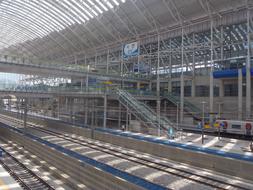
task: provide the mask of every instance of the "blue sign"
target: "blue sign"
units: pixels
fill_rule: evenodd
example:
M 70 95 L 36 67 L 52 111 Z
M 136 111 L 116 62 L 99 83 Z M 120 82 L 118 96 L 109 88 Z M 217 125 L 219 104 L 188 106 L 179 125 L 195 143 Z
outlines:
M 126 59 L 131 58 L 129 57 L 134 57 L 139 55 L 139 49 L 138 42 L 134 42 L 132 43 L 131 43 L 123 45 L 123 58 Z

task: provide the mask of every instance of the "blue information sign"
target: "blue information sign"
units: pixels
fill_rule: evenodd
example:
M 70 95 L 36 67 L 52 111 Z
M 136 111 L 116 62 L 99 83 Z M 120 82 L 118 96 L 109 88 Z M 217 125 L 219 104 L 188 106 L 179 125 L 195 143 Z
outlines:
M 131 58 L 129 57 L 134 57 L 139 55 L 139 49 L 138 42 L 134 42 L 132 43 L 131 43 L 123 45 L 123 58 L 126 59 Z

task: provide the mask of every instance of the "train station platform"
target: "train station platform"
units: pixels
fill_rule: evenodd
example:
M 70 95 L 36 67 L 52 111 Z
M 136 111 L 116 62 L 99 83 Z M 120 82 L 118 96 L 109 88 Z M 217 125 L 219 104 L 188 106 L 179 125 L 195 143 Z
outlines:
M 115 135 L 122 136 L 148 142 L 160 144 L 189 150 L 194 151 L 220 156 L 247 161 L 253 162 L 253 152 L 250 151 L 249 144 L 251 142 L 244 140 L 233 139 L 229 138 L 212 136 L 208 135 L 204 135 L 204 144 L 202 144 L 202 139 L 201 134 L 198 134 L 182 132 L 173 139 L 169 139 L 165 136 L 160 137 L 139 133 L 135 133 L 127 131 L 116 130 L 106 129 L 95 129 L 101 131 Z
M 9 173 L 4 169 L 2 165 L 0 165 L 0 190 L 22 190 L 22 189 L 17 181 L 15 181 Z
M 204 135 L 204 142 L 202 145 L 202 139 L 201 134 L 189 133 L 183 133 L 171 141 L 184 144 L 197 146 L 201 147 L 229 153 L 235 153 L 244 156 L 252 156 L 253 158 L 253 151 L 252 153 L 249 147 L 250 143 L 251 142 L 244 140 L 234 139 L 222 137 L 213 136 L 209 135 Z

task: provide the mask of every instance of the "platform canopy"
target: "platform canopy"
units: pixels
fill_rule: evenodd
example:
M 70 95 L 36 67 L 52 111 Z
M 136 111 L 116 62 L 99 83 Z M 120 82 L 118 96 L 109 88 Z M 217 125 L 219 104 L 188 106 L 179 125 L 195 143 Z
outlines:
M 53 60 L 64 56 L 71 55 L 77 52 L 83 52 L 100 47 L 104 46 L 108 47 L 115 42 L 122 42 L 131 38 L 138 39 L 151 34 L 165 29 L 171 27 L 181 26 L 182 24 L 191 22 L 215 15 L 222 17 L 223 12 L 235 11 L 247 7 L 247 3 L 252 1 L 240 0 L 0 0 L 0 53 L 6 52 L 16 54 L 16 53 L 25 54 L 45 59 L 49 59 Z

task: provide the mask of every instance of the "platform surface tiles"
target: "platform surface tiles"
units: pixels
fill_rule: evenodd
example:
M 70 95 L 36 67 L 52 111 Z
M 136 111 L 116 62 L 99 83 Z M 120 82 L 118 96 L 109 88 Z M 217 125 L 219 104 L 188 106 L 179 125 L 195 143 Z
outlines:
M 10 175 L 3 167 L 4 166 L 0 165 L 0 190 L 22 190 L 22 189 L 17 181 L 14 180 Z
M 133 138 L 137 138 L 149 141 L 157 142 L 158 143 L 163 143 L 161 142 L 168 143 L 178 143 L 179 146 L 183 144 L 186 148 L 188 146 L 186 145 L 192 146 L 199 147 L 216 150 L 221 152 L 232 153 L 248 156 L 253 158 L 253 151 L 252 153 L 249 147 L 250 143 L 250 142 L 246 140 L 233 139 L 229 138 L 213 136 L 209 135 L 204 135 L 204 142 L 202 145 L 202 138 L 201 134 L 197 134 L 184 132 L 180 132 L 177 136 L 177 137 L 173 139 L 169 139 L 165 136 L 159 137 L 144 134 L 140 133 L 127 132 L 123 132 L 119 130 L 112 130 L 109 132 L 113 133 L 124 136 L 128 136 Z

